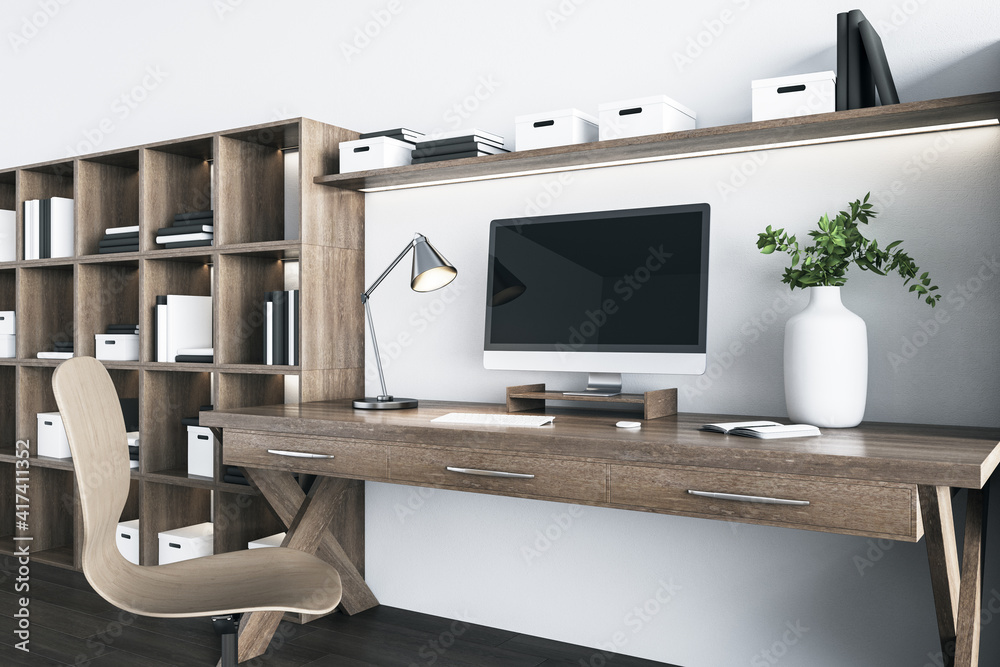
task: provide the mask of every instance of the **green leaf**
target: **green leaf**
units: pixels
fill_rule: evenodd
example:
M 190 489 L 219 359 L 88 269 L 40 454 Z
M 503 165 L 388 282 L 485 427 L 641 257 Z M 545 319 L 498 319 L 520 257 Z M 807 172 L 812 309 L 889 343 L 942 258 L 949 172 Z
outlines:
M 775 250 L 776 247 L 775 244 L 769 244 L 760 249 L 761 254 L 772 254 Z

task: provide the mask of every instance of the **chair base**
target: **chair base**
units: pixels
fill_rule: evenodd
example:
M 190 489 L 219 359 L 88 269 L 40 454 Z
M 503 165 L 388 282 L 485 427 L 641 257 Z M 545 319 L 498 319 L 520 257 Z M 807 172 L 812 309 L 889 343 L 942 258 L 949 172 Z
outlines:
M 237 641 L 238 637 L 238 628 L 242 614 L 230 614 L 221 616 L 213 616 L 212 621 L 216 632 L 220 635 L 222 652 L 221 657 L 221 667 L 237 667 L 238 645 Z

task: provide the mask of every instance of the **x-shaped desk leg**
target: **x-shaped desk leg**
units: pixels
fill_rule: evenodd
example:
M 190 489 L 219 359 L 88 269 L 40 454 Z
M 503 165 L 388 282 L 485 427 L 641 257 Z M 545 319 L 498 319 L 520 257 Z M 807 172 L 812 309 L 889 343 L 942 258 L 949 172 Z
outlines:
M 378 605 L 378 602 L 344 548 L 329 529 L 343 508 L 345 499 L 358 482 L 339 478 L 319 477 L 307 496 L 289 472 L 248 468 L 243 470 L 249 482 L 259 490 L 288 530 L 283 546 L 315 554 L 335 567 L 340 574 L 343 591 L 341 609 L 348 614 L 354 614 Z M 254 612 L 244 616 L 239 631 L 239 659 L 241 663 L 264 653 L 283 616 L 283 612 Z

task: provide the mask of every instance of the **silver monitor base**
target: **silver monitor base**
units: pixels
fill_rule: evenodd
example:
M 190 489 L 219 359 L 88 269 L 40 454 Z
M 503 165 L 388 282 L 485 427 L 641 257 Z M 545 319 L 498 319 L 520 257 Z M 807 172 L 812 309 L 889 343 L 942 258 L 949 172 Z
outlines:
M 581 396 L 612 397 L 622 394 L 622 379 L 620 373 L 589 373 L 588 378 L 588 384 L 585 390 L 576 392 L 563 392 L 563 395 L 570 396 Z

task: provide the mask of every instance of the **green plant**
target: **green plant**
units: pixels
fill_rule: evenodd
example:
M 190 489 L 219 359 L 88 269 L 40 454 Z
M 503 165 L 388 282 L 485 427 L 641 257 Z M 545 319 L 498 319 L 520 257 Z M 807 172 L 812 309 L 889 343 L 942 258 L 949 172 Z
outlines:
M 757 246 L 762 254 L 771 254 L 778 251 L 787 253 L 793 261 L 786 269 L 781 280 L 793 289 L 814 286 L 843 286 L 846 281 L 846 273 L 852 262 L 861 269 L 871 271 L 879 275 L 895 272 L 904 278 L 904 285 L 914 281 L 908 289 L 933 307 L 940 298 L 940 294 L 933 294 L 939 287 L 932 285 L 927 271 L 918 276 L 919 269 L 912 258 L 900 246 L 902 241 L 898 240 L 880 249 L 877 241 L 863 236 L 858 223 L 866 224 L 877 215 L 869 201 L 870 192 L 863 199 L 850 203 L 850 212 L 842 211 L 832 220 L 825 214 L 818 220 L 819 229 L 808 232 L 814 241 L 812 246 L 801 248 L 795 236 L 789 236 L 784 229 L 773 230 L 770 225 L 758 237 Z

